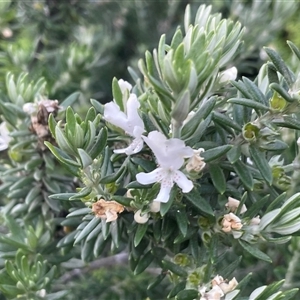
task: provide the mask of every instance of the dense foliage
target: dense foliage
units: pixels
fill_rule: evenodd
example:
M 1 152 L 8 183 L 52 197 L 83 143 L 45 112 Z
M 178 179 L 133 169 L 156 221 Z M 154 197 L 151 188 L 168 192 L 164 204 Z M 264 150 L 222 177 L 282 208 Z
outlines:
M 300 216 L 299 162 L 300 50 L 288 40 L 289 54 L 285 60 L 269 45 L 277 33 L 298 8 L 297 1 L 212 1 L 212 6 L 200 5 L 198 0 L 187 6 L 185 1 L 153 1 L 97 2 L 48 0 L 31 2 L 11 1 L 0 2 L 0 29 L 2 36 L 0 47 L 0 113 L 2 122 L 0 126 L 1 176 L 0 290 L 4 299 L 73 299 L 75 295 L 81 299 L 216 299 L 296 299 L 297 295 Z

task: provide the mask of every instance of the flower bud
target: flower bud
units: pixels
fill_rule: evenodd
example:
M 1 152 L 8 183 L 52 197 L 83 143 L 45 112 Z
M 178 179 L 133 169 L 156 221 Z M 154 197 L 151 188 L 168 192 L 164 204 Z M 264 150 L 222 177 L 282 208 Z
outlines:
M 260 129 L 255 125 L 251 123 L 248 123 L 244 125 L 242 133 L 245 140 L 248 140 L 246 141 L 250 142 L 254 141 L 253 142 L 257 139 Z
M 286 107 L 287 103 L 285 99 L 280 96 L 280 95 L 276 92 L 275 91 L 271 99 L 270 100 L 270 106 L 273 110 L 277 111 L 281 111 Z
M 141 214 L 141 209 L 140 209 L 136 211 L 134 215 L 134 219 L 137 223 L 141 224 L 145 224 L 149 219 L 149 214 L 147 214 L 149 213 Z
M 153 201 L 149 206 L 150 207 L 150 211 L 154 213 L 156 213 L 160 211 L 160 209 L 161 203 L 157 201 Z
M 123 80 L 123 79 L 119 79 L 121 80 L 118 80 L 118 84 L 122 93 L 123 94 L 127 89 L 130 92 L 132 88 L 132 85 L 128 82 Z
M 235 80 L 237 76 L 238 71 L 236 67 L 232 67 L 224 71 L 219 74 L 219 83 L 227 83 L 232 80 Z
M 235 199 L 231 197 L 228 197 L 228 202 L 224 205 L 232 212 L 236 212 L 236 211 L 240 204 L 240 201 Z M 241 214 L 247 211 L 247 209 L 245 205 L 243 205 L 240 212 Z

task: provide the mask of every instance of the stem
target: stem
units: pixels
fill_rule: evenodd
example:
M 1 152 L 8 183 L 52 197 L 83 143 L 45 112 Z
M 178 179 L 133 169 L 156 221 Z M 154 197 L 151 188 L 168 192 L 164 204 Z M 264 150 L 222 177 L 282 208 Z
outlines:
M 172 138 L 180 138 L 181 136 L 181 132 L 182 122 L 180 123 L 173 119 L 172 120 Z
M 298 265 L 300 258 L 300 254 L 299 250 L 296 250 L 294 253 L 292 258 L 289 263 L 285 278 L 285 283 L 284 281 L 283 287 L 286 288 L 291 287 L 293 282 L 293 278 L 297 270 L 296 269 Z

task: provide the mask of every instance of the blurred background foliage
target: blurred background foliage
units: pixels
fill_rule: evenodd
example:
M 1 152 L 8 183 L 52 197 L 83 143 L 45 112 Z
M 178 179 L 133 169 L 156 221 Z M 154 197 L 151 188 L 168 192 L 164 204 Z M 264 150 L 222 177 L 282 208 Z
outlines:
M 0 96 L 5 93 L 7 72 L 11 72 L 16 78 L 24 72 L 29 73 L 29 80 L 37 81 L 41 76 L 45 78 L 46 85 L 45 92 L 49 99 L 57 99 L 61 101 L 74 92 L 80 91 L 80 100 L 76 110 L 85 113 L 89 105 L 89 99 L 93 98 L 103 103 L 112 100 L 111 84 L 113 76 L 131 81 L 126 67 L 130 66 L 137 70 L 137 60 L 142 57 L 147 49 L 151 51 L 157 44 L 161 34 L 166 33 L 167 42 L 169 42 L 179 24 L 183 23 L 184 8 L 190 3 L 194 14 L 201 3 L 212 4 L 214 12 L 221 12 L 223 16 L 238 20 L 246 27 L 244 42 L 234 63 L 240 75 L 255 78 L 267 55 L 261 50 L 263 46 L 271 46 L 278 49 L 284 58 L 289 59 L 290 54 L 285 41 L 289 38 L 300 48 L 300 37 L 297 31 L 300 25 L 299 8 L 295 10 L 287 5 L 285 11 L 278 10 L 278 1 L 225 0 L 199 1 L 174 0 L 104 1 L 61 0 L 19 1 L 0 1 Z M 146 291 L 153 274 L 147 272 L 136 276 L 125 266 L 121 264 L 82 275 L 65 283 L 71 292 L 64 299 L 104 299 L 111 300 L 164 299 L 169 289 L 167 279 L 155 290 Z M 250 271 L 254 272 L 255 285 L 248 290 L 252 290 L 267 278 L 268 283 L 284 277 L 285 269 L 293 251 L 293 244 L 288 250 L 283 244 L 280 257 L 273 258 L 275 262 L 275 270 L 266 274 L 267 267 L 264 263 L 256 264 L 251 256 L 244 265 L 245 275 Z M 51 262 L 51 250 L 54 244 L 49 244 L 48 252 L 43 253 Z M 61 237 L 66 229 L 56 231 L 57 238 Z M 58 291 L 60 283 L 56 284 Z M 299 243 L 295 239 L 294 244 Z

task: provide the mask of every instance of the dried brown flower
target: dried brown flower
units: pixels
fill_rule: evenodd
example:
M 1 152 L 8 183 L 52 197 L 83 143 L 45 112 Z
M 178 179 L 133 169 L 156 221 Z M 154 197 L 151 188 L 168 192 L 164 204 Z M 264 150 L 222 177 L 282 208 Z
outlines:
M 101 199 L 92 204 L 92 210 L 96 217 L 99 217 L 103 219 L 106 219 L 106 222 L 110 222 L 115 220 L 119 217 L 118 216 L 117 214 L 122 212 L 124 211 L 124 207 L 117 202 L 115 201 L 107 201 L 103 199 Z

